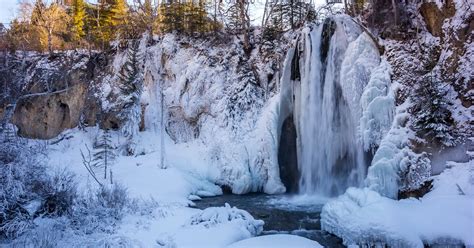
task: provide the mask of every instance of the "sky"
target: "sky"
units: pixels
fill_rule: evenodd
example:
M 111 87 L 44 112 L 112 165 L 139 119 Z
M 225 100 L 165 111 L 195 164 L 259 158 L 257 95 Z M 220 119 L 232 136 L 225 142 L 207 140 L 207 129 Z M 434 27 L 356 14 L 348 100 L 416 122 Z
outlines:
M 16 12 L 16 8 L 18 4 L 18 0 L 0 0 L 0 22 L 3 23 L 9 23 L 14 17 Z
M 2 23 L 6 23 L 8 26 L 8 23 L 12 21 L 15 16 L 17 12 L 17 7 L 20 0 L 0 0 L 0 22 Z M 254 24 L 260 24 L 261 22 L 261 17 L 263 13 L 263 10 L 262 10 L 264 6 L 265 0 L 255 0 L 253 1 L 255 8 L 251 10 L 251 19 L 253 19 Z M 325 3 L 325 0 L 315 0 L 316 5 L 321 5 Z

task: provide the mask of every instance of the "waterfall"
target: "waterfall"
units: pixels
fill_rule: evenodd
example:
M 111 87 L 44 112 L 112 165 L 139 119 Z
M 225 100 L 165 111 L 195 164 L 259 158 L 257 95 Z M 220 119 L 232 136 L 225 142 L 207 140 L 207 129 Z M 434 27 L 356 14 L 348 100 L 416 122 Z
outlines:
M 294 115 L 297 131 L 298 161 L 298 168 L 300 173 L 299 184 L 299 194 L 318 194 L 328 196 L 333 196 L 343 193 L 345 189 L 351 186 L 360 186 L 365 176 L 367 166 L 364 160 L 364 150 L 357 138 L 357 125 L 359 120 L 355 120 L 350 103 L 345 97 L 344 78 L 341 78 L 341 68 L 345 53 L 349 43 L 349 38 L 343 26 L 333 19 L 327 19 L 322 25 L 314 26 L 312 30 L 308 29 L 300 40 L 299 47 L 295 53 L 295 58 L 292 62 L 292 78 L 294 99 Z

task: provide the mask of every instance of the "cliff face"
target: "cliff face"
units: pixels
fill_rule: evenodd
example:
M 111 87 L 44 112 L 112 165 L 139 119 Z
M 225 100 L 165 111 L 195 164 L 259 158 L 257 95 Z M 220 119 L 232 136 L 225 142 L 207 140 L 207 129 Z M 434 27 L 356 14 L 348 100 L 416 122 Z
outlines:
M 241 50 L 241 45 L 236 37 L 226 41 L 206 41 L 168 35 L 147 44 L 141 41 L 139 62 L 142 67 L 144 91 L 142 97 L 142 129 L 149 128 L 156 120 L 157 116 L 148 116 L 158 114 L 157 106 L 149 106 L 160 97 L 158 91 L 163 88 L 165 109 L 166 129 L 171 138 L 177 142 L 185 142 L 199 137 L 204 125 L 203 121 L 210 117 L 218 119 L 220 126 L 236 126 L 242 120 L 247 112 L 257 112 L 263 102 L 276 92 L 278 77 L 278 65 L 283 59 L 288 43 L 282 42 L 288 38 L 273 42 L 263 40 L 251 56 L 247 57 Z M 122 66 L 127 60 L 128 47 L 120 47 L 108 53 L 66 52 L 52 56 L 33 54 L 6 55 L 1 58 L 2 70 L 0 70 L 2 85 L 8 84 L 9 95 L 0 100 L 1 118 L 7 105 L 17 105 L 10 121 L 18 126 L 20 135 L 28 138 L 49 139 L 54 137 L 64 130 L 80 125 L 91 126 L 98 124 L 103 128 L 118 129 L 123 125 L 119 115 L 123 107 L 118 102 L 121 96 L 116 82 Z
M 19 127 L 19 133 L 23 136 L 34 138 L 47 139 L 54 138 L 63 130 L 76 127 L 78 124 L 85 105 L 86 88 L 85 84 L 77 84 L 57 93 L 45 94 L 34 94 L 30 96 L 22 98 L 17 102 L 14 114 L 13 113 L 12 123 Z
M 142 89 L 138 95 L 140 107 L 137 130 L 162 134 L 176 143 L 199 143 L 206 152 L 203 156 L 209 159 L 210 166 L 216 166 L 221 172 L 217 183 L 231 188 L 234 193 L 246 193 L 252 191 L 264 191 L 268 193 L 284 192 L 284 188 L 280 182 L 275 154 L 263 142 L 272 141 L 273 130 L 267 128 L 269 119 L 265 117 L 267 103 L 279 91 L 279 67 L 293 38 L 289 33 L 277 40 L 271 41 L 260 39 L 256 33 L 259 43 L 249 57 L 243 52 L 241 40 L 232 36 L 228 40 L 212 41 L 166 35 L 152 40 L 145 37 L 139 41 L 137 53 L 137 66 L 142 76 L 140 83 Z M 124 113 L 127 97 L 121 89 L 123 71 L 130 59 L 131 43 L 106 53 L 66 52 L 50 57 L 43 55 L 32 55 L 25 57 L 20 55 L 4 57 L 3 65 L 9 64 L 12 70 L 0 70 L 5 82 L 15 85 L 9 89 L 14 93 L 0 103 L 2 111 L 14 105 L 11 115 L 3 114 L 2 119 L 7 119 L 18 127 L 18 133 L 23 137 L 39 139 L 52 139 L 65 130 L 76 127 L 98 126 L 103 129 L 122 130 L 126 126 Z
M 473 22 L 472 3 L 468 1 L 431 1 L 418 3 L 404 2 L 399 3 L 399 15 L 402 29 L 390 20 L 382 25 L 373 25 L 369 18 L 366 23 L 371 31 L 381 36 L 380 42 L 385 48 L 384 56 L 390 64 L 392 71 L 391 76 L 396 85 L 397 104 L 400 114 L 400 127 L 405 128 L 411 132 L 411 136 L 405 146 L 418 153 L 426 155 L 430 160 L 429 166 L 422 170 L 428 176 L 439 173 L 445 169 L 447 160 L 462 161 L 468 161 L 470 157 L 466 154 L 471 142 L 468 137 L 472 136 L 472 104 L 473 100 L 472 85 L 474 74 L 468 65 L 473 63 L 473 48 L 472 44 Z M 446 135 L 456 137 L 455 144 L 448 147 L 433 140 L 426 139 L 414 124 L 417 119 L 422 113 L 416 106 L 425 105 L 435 101 L 437 96 L 433 94 L 425 98 L 425 103 L 421 103 L 416 91 L 426 78 L 430 79 L 434 88 L 438 88 L 449 113 L 449 118 L 445 118 L 448 131 Z M 386 5 L 383 12 L 392 13 L 391 5 Z M 399 175 L 401 179 L 408 178 L 403 170 Z M 414 164 L 421 164 L 419 160 Z
M 85 53 L 75 52 L 67 52 L 53 56 L 20 53 L 3 57 L 1 62 L 5 69 L 0 72 L 3 83 L 8 93 L 0 102 L 3 110 L 11 109 L 12 113 L 5 111 L 0 117 L 4 121 L 9 121 L 16 125 L 20 136 L 38 139 L 51 139 L 66 129 L 78 126 L 81 122 L 95 125 L 98 111 L 95 97 L 91 87 L 106 69 L 107 61 L 106 57 L 99 54 L 89 56 Z

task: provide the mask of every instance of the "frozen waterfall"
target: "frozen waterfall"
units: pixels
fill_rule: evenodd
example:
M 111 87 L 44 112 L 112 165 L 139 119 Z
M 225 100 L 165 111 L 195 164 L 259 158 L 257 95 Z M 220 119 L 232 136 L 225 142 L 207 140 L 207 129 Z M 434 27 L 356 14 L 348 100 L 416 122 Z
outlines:
M 380 63 L 380 57 L 377 48 L 367 35 L 363 33 L 357 25 L 348 18 L 332 18 L 327 20 L 321 25 L 309 27 L 303 31 L 291 60 L 287 59 L 286 73 L 291 75 L 282 84 L 282 99 L 289 98 L 293 109 L 292 114 L 296 129 L 297 161 L 299 175 L 298 190 L 300 194 L 335 196 L 341 194 L 350 186 L 362 186 L 365 178 L 367 169 L 373 152 L 371 140 L 366 141 L 362 135 L 367 130 L 360 130 L 368 127 L 378 129 L 382 128 L 384 132 L 389 128 L 375 121 L 368 124 L 362 122 L 367 120 L 363 96 L 371 77 L 371 73 Z M 390 89 L 382 89 L 385 96 Z M 375 133 L 380 130 L 368 130 Z

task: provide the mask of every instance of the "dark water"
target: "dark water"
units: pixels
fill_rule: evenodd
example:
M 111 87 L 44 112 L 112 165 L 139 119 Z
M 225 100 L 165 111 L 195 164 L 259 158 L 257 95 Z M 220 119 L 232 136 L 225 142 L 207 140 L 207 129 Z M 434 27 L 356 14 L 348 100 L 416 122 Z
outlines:
M 321 230 L 320 221 L 320 214 L 323 204 L 321 203 L 299 205 L 288 200 L 289 195 L 274 195 L 256 194 L 238 195 L 226 194 L 221 196 L 205 198 L 199 201 L 195 201 L 197 208 L 202 209 L 210 207 L 219 207 L 223 206 L 227 203 L 234 207 L 248 211 L 255 219 L 260 219 L 265 222 L 263 235 L 279 233 L 289 233 L 305 237 L 318 242 L 325 247 L 343 247 L 342 240 L 335 236 Z

